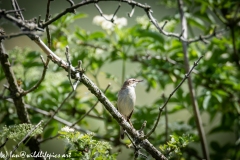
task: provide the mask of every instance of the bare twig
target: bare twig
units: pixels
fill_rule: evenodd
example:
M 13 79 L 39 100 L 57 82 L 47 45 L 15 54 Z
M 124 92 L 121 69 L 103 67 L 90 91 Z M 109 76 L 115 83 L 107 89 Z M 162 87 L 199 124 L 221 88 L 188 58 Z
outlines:
M 2 92 L 0 95 L 0 97 L 3 97 L 5 92 L 7 88 L 4 84 L 4 86 Z
M 48 0 L 47 5 L 46 15 L 45 18 L 45 22 L 49 20 L 50 16 L 50 4 L 52 0 Z M 51 46 L 51 37 L 48 25 L 46 28 L 47 35 L 48 45 L 50 48 Z M 38 24 L 41 24 L 39 22 L 38 20 Z
M 216 27 L 214 27 L 213 32 L 208 35 L 201 35 L 198 37 L 193 38 L 188 40 L 188 44 L 195 42 L 201 41 L 206 44 L 207 43 L 209 43 L 205 40 L 210 39 L 218 35 L 220 35 L 228 30 L 226 29 L 222 29 L 218 31 L 216 31 Z
M 131 5 L 132 7 L 132 9 L 130 13 L 128 13 L 128 16 L 131 18 L 133 16 L 135 9 L 135 5 Z
M 71 0 L 65 0 L 68 1 L 70 3 L 71 7 L 74 6 L 74 2 Z M 76 13 L 75 9 L 71 12 L 75 14 Z
M 10 153 L 8 157 L 6 158 L 7 160 L 12 157 L 12 155 L 20 145 L 20 144 L 28 138 L 29 138 L 30 135 L 41 125 L 42 121 L 40 121 L 35 127 L 31 129 L 27 135 L 18 143 Z
M 19 19 L 24 20 L 24 18 L 21 11 L 22 11 L 19 6 L 17 0 L 12 0 L 12 5 L 13 9 L 17 12 L 15 12 L 15 17 Z
M 4 142 L 2 142 L 4 143 L 0 145 L 0 149 L 5 146 L 7 142 L 9 139 L 7 137 Z
M 157 120 L 154 126 L 150 132 L 144 136 L 145 139 L 149 137 L 155 130 L 157 126 L 160 119 L 160 117 L 164 108 L 168 105 L 167 104 L 173 95 L 180 87 L 185 81 L 185 80 L 189 78 L 190 75 L 193 70 L 198 64 L 198 63 L 202 58 L 204 56 L 200 56 L 196 62 L 195 61 L 192 67 L 185 76 L 175 89 L 171 92 L 168 98 L 165 102 L 162 107 L 159 108 L 159 112 Z
M 71 67 L 69 66 L 72 66 L 70 59 L 69 48 L 70 47 L 66 46 L 66 50 L 65 54 L 67 62 L 69 67 L 68 68 L 68 78 L 70 83 L 73 90 L 75 90 L 75 89 L 71 80 Z
M 168 142 L 168 114 L 167 107 L 165 107 L 165 142 Z M 166 99 L 166 98 L 164 94 L 162 94 L 162 98 L 165 103 Z
M 99 100 L 90 108 L 90 110 L 83 115 L 80 119 L 73 123 L 70 127 L 72 127 L 78 123 L 88 115 L 96 106 L 98 104 Z M 108 84 L 105 90 L 104 91 L 105 94 L 106 92 L 107 91 L 111 84 Z
M 114 22 L 114 18 L 116 15 L 121 6 L 121 4 L 120 2 L 119 4 L 111 19 L 111 22 Z M 121 2 L 121 0 L 119 1 Z
M 137 147 L 130 136 L 125 129 L 124 132 L 127 136 L 128 138 L 131 142 L 131 144 L 127 146 L 130 148 L 132 145 L 136 150 L 137 148 Z
M 152 15 L 151 7 L 147 5 L 144 5 L 140 3 L 134 1 L 124 0 L 120 1 L 123 2 L 124 2 L 129 4 L 133 6 L 137 6 L 145 10 L 145 11 L 148 16 L 148 17 L 153 24 L 159 31 L 161 33 L 165 35 L 165 36 L 178 38 L 179 39 L 182 41 L 190 43 L 198 41 L 203 41 L 203 39 L 208 39 L 213 37 L 213 36 L 217 34 L 215 33 L 220 34 L 226 30 L 221 30 L 205 36 L 201 35 L 201 39 L 199 36 L 197 38 L 189 39 L 190 40 L 183 38 L 184 37 L 180 34 L 173 33 L 169 32 L 163 31 L 164 25 L 161 27 L 159 26 L 157 21 Z M 74 12 L 73 11 L 73 10 L 87 4 L 94 3 L 96 7 L 99 11 L 102 16 L 103 14 L 103 13 L 98 5 L 95 0 L 90 0 L 86 1 L 83 1 L 66 9 L 66 10 L 60 13 L 55 17 L 42 24 L 41 27 L 44 28 L 58 19 L 64 15 L 68 13 Z M 35 29 L 40 30 L 40 28 L 36 27 L 29 27 L 29 25 L 27 25 L 21 22 L 19 22 L 15 19 L 11 18 L 8 16 L 2 11 L 0 13 L 1 13 L 5 16 L 4 17 L 16 23 L 21 26 L 23 26 L 29 29 L 31 28 L 31 30 Z M 120 7 L 120 4 L 115 12 L 116 15 L 116 13 Z M 114 17 L 110 20 L 107 21 L 112 21 Z M 118 1 L 116 0 L 111 0 L 114 1 Z M 100 0 L 97 1 L 97 2 L 100 1 Z M 104 18 L 106 19 L 105 16 Z
M 146 126 L 147 122 L 148 121 L 144 121 L 139 131 L 138 131 L 141 137 L 145 136 L 144 135 L 144 130 Z
M 13 33 L 8 35 L 4 35 L 0 36 L 0 39 L 9 39 L 21 36 L 27 36 L 40 35 L 40 34 L 33 32 L 29 32 L 26 31 L 18 33 Z
M 43 127 L 43 129 L 48 125 L 53 118 L 59 111 L 62 107 L 63 105 L 68 99 L 72 94 L 72 92 L 73 94 L 75 90 L 72 90 L 68 95 L 59 106 L 56 111 L 52 114 L 49 120 L 47 121 Z M 78 80 L 77 82 L 79 82 Z
M 96 7 L 100 14 L 104 19 L 113 23 L 114 23 L 114 18 L 116 15 L 121 6 L 121 3 L 119 3 L 118 7 L 114 13 L 111 19 L 110 20 L 105 17 L 101 9 L 96 2 L 95 4 L 94 2 L 95 7 Z
M 24 7 L 23 9 L 17 10 L 11 10 L 5 11 L 6 14 L 19 12 L 20 11 L 25 11 Z
M 20 27 L 23 29 L 21 30 L 34 31 L 44 31 L 43 29 L 38 27 L 38 25 L 31 21 L 24 21 L 20 19 L 18 19 L 14 17 L 7 13 L 6 12 L 8 11 L 2 10 L 0 8 L 0 15 L 1 15 L 6 19 L 16 24 Z
M 205 39 L 209 39 L 213 37 L 214 36 L 216 36 L 216 33 L 218 34 L 222 34 L 220 33 L 225 32 L 225 28 L 224 30 L 217 31 L 219 32 L 214 32 L 212 34 L 208 35 L 195 38 L 189 40 L 183 36 L 182 36 L 185 31 L 184 32 L 184 28 L 180 34 L 173 33 L 164 31 L 163 28 L 164 27 L 160 27 L 156 19 L 152 16 L 152 12 L 150 8 L 149 6 L 149 8 L 145 8 L 145 11 L 148 17 L 152 23 L 158 30 L 161 33 L 166 36 L 171 37 L 177 38 L 182 41 L 185 42 L 190 43 L 199 41 L 203 41 Z M 167 24 L 162 25 L 164 26 Z M 165 22 L 166 24 L 166 21 Z
M 144 156 L 142 157 L 146 158 L 148 157 L 140 152 L 141 147 L 136 145 L 134 141 L 133 141 L 125 129 L 124 132 L 127 136 L 131 142 L 131 144 L 127 146 L 130 148 L 132 145 L 134 148 L 134 156 L 135 158 L 134 159 L 138 158 L 139 155 Z
M 165 26 L 168 22 L 167 20 L 165 21 L 164 22 L 164 23 L 161 28 L 163 30 Z
M 80 42 L 77 44 L 84 46 L 90 47 L 96 49 L 100 49 L 106 51 L 108 51 L 108 48 L 103 46 L 97 45 L 92 44 L 84 42 Z
M 94 3 L 95 4 L 100 1 L 102 0 L 89 0 L 87 1 L 83 1 L 77 4 L 73 5 L 73 6 L 66 9 L 62 12 L 57 15 L 50 20 L 46 22 L 43 25 L 42 23 L 42 28 L 44 28 L 60 18 L 61 17 L 68 13 L 71 13 L 73 10 L 82 6 Z M 132 0 L 131 1 L 127 0 L 121 0 L 121 2 L 127 3 L 131 5 L 135 5 L 139 7 L 144 9 L 145 7 L 146 6 L 142 4 L 134 1 Z M 97 6 L 95 5 L 99 11 L 102 16 L 103 13 L 99 7 L 97 4 Z M 114 1 L 118 1 L 119 3 L 119 0 L 111 0 Z M 101 1 L 105 1 L 107 0 L 103 0 Z M 119 5 L 118 8 L 120 8 Z
M 95 6 L 99 12 L 101 16 L 103 16 L 105 18 L 103 15 L 103 13 L 101 9 L 98 5 L 97 3 L 94 3 Z M 106 20 L 107 20 L 107 19 L 106 18 Z
M 22 92 L 21 95 L 23 96 L 35 90 L 36 89 L 37 89 L 44 79 L 46 74 L 46 72 L 48 68 L 49 60 L 50 62 L 49 57 L 46 62 L 44 60 L 42 54 L 40 57 L 43 63 L 44 67 L 41 78 L 40 79 L 33 87 L 28 90 Z

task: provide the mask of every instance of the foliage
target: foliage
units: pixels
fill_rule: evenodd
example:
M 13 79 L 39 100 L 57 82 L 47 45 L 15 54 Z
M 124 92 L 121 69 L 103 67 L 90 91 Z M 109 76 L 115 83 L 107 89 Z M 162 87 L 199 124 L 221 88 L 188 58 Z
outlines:
M 159 146 L 161 147 L 159 147 L 162 152 L 166 155 L 168 155 L 168 158 L 173 158 L 175 155 L 175 159 L 176 158 L 180 156 L 182 156 L 182 151 L 180 150 L 188 145 L 188 143 L 189 143 L 193 141 L 193 137 L 189 135 L 177 136 L 179 135 L 170 135 L 171 139 L 167 144 L 161 145 Z
M 105 159 L 109 160 L 116 159 L 116 153 L 114 154 L 110 154 L 110 150 L 112 149 L 111 145 L 107 142 L 94 140 L 93 138 L 93 134 L 82 134 L 79 132 L 74 130 L 67 127 L 63 127 L 58 133 L 60 134 L 60 138 L 62 139 L 66 139 L 67 141 L 66 153 L 68 156 L 69 154 L 71 158 L 66 158 L 69 159 L 73 158 L 88 159 L 92 159 L 101 160 Z
M 31 124 L 27 124 L 23 123 L 24 124 L 21 124 L 9 126 L 8 127 L 6 126 L 3 127 L 0 135 L 0 139 L 6 138 L 11 139 L 17 142 L 23 139 L 35 126 Z M 40 134 L 43 132 L 43 128 L 41 127 L 42 126 L 38 127 L 32 132 L 30 136 L 32 137 Z

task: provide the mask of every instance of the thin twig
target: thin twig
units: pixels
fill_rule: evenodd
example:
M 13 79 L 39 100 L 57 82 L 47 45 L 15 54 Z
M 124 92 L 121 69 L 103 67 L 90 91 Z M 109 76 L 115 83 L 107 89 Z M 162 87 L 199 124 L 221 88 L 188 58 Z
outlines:
M 212 33 L 211 33 L 208 35 L 201 35 L 198 37 L 192 38 L 188 40 L 188 44 L 195 42 L 201 41 L 205 43 L 207 43 L 207 41 L 205 40 L 212 38 L 213 37 L 217 37 L 215 36 L 220 35 L 228 30 L 229 29 L 222 29 L 218 31 L 216 31 L 216 27 L 214 27 Z
M 72 65 L 70 59 L 69 48 L 70 47 L 66 46 L 66 50 L 65 54 L 67 62 L 69 67 L 68 68 L 68 78 L 70 83 L 73 90 L 75 90 L 75 89 L 71 80 L 71 67 Z
M 110 20 L 105 17 L 101 9 L 96 2 L 95 4 L 94 2 L 95 7 L 96 7 L 100 14 L 104 19 L 113 23 L 114 23 L 114 17 L 116 13 L 120 7 L 118 5 L 118 7 L 114 14 Z
M 130 146 L 129 144 L 128 146 L 130 149 L 131 145 L 132 143 L 132 145 L 134 148 L 134 154 L 135 158 L 134 159 L 138 158 L 139 155 L 144 156 L 142 157 L 147 158 L 147 156 L 140 152 L 140 150 L 141 148 L 137 146 L 136 145 L 133 141 L 125 129 L 124 132 L 127 136 L 131 142 Z
M 24 31 L 20 33 L 13 33 L 8 35 L 4 35 L 0 36 L 0 39 L 9 39 L 21 36 L 28 36 L 39 35 L 40 37 L 40 34 L 38 33 L 32 32 Z
M 161 28 L 163 30 L 165 26 L 168 22 L 167 20 L 165 21 L 164 22 L 164 23 Z
M 132 9 L 130 13 L 128 13 L 128 17 L 129 15 L 130 19 L 133 15 L 135 10 L 135 5 L 132 5 Z
M 45 22 L 49 20 L 50 16 L 50 5 L 52 0 L 48 0 L 47 5 L 46 15 L 45 18 Z M 51 37 L 48 25 L 46 28 L 47 36 L 48 46 L 51 47 Z M 39 20 L 38 23 L 39 25 Z
M 18 143 L 10 153 L 9 156 L 5 159 L 9 160 L 12 156 L 12 155 L 20 145 L 20 144 L 28 138 L 41 124 L 42 123 L 42 119 L 35 127 L 31 129 L 27 135 Z
M 168 140 L 168 114 L 167 107 L 165 107 L 165 141 L 167 144 Z M 164 94 L 162 94 L 162 98 L 165 103 L 166 99 L 166 98 Z
M 7 142 L 9 139 L 7 137 L 4 142 L 2 142 L 4 143 L 0 145 L 0 149 L 4 146 L 5 146 Z
M 18 19 L 7 13 L 6 12 L 5 10 L 1 10 L 0 8 L 0 15 L 6 19 L 14 23 L 18 26 L 21 27 L 22 30 L 34 31 L 36 30 L 40 31 L 44 31 L 43 29 L 38 27 L 38 25 L 31 21 L 24 21 L 20 19 Z
M 171 92 L 168 98 L 165 102 L 162 107 L 159 108 L 159 112 L 157 120 L 154 126 L 150 132 L 144 136 L 144 139 L 148 138 L 155 130 L 157 126 L 160 119 L 160 117 L 164 108 L 166 107 L 169 101 L 173 95 L 180 87 L 190 75 L 194 68 L 198 65 L 199 61 L 203 58 L 203 54 L 202 56 L 200 56 L 196 62 L 195 61 L 192 67 L 185 76 L 175 89 Z
M 46 62 L 45 62 L 42 55 L 40 57 L 43 63 L 44 67 L 41 78 L 40 79 L 33 87 L 28 90 L 22 92 L 21 95 L 23 96 L 33 91 L 38 88 L 40 84 L 41 84 L 45 77 L 47 69 L 48 69 L 48 65 L 50 60 L 48 57 Z
M 74 6 L 74 2 L 71 0 L 65 0 L 68 1 L 70 3 L 71 7 Z M 75 14 L 76 12 L 75 8 L 72 12 L 73 13 Z
M 15 17 L 19 19 L 19 18 L 24 21 L 24 17 L 23 16 L 20 8 L 17 2 L 17 0 L 12 0 L 12 6 L 16 12 L 15 15 Z
M 19 12 L 20 11 L 25 11 L 25 9 L 23 8 L 19 10 L 11 10 L 5 11 L 6 14 Z
M 80 42 L 77 44 L 84 46 L 90 47 L 96 49 L 102 49 L 100 50 L 108 51 L 108 48 L 103 46 L 91 44 L 86 42 Z
M 198 37 L 190 39 L 189 40 L 182 37 L 181 34 L 174 33 L 165 31 L 163 30 L 165 25 L 166 25 L 166 20 L 161 28 L 159 25 L 156 19 L 153 17 L 151 7 L 145 4 L 142 4 L 133 0 L 129 1 L 130 0 L 121 0 L 121 2 L 126 3 L 127 3 L 132 6 L 136 6 L 145 10 L 146 13 L 151 22 L 159 31 L 159 32 L 168 37 L 173 37 L 185 42 L 191 43 L 199 41 L 203 41 Z M 68 13 L 70 13 L 75 9 L 80 7 L 86 5 L 93 3 L 98 10 L 101 16 L 103 16 L 106 20 L 111 21 L 111 20 L 106 19 L 103 15 L 103 13 L 101 9 L 97 4 L 97 2 L 102 1 L 107 1 L 105 0 L 89 0 L 87 1 L 83 1 L 68 8 L 54 17 L 50 20 L 42 24 L 41 27 L 44 28 L 60 18 L 61 17 Z M 208 39 L 212 38 L 216 34 L 211 34 L 203 36 L 202 34 L 202 39 Z M 226 31 L 225 29 L 218 31 L 215 33 L 220 34 Z M 120 1 L 118 0 L 110 0 L 113 1 Z M 118 9 L 115 12 L 120 8 L 118 5 Z M 130 13 L 129 15 L 131 15 Z
M 101 16 L 103 16 L 105 18 L 103 15 L 103 13 L 101 9 L 98 5 L 97 3 L 94 3 L 95 6 L 99 12 Z
M 1 94 L 0 93 L 0 97 L 3 97 L 6 90 L 7 89 L 5 85 L 4 86 L 4 87 Z
M 86 113 L 78 120 L 69 127 L 72 127 L 78 123 L 83 119 L 95 108 L 99 101 L 99 99 L 90 109 L 87 113 Z M 105 94 L 106 92 L 111 85 L 110 83 L 109 83 L 104 91 Z
M 57 109 L 51 116 L 49 120 L 47 121 L 43 127 L 43 129 L 48 125 L 53 118 L 59 111 L 62 107 L 63 105 L 68 99 L 72 94 L 72 92 L 73 94 L 75 90 L 72 90 L 68 95 L 63 101 Z M 78 80 L 77 82 L 79 82 Z
M 128 138 L 131 142 L 131 143 L 136 150 L 137 148 L 137 147 L 131 138 L 126 130 L 124 130 L 124 132 L 127 136 Z M 129 149 L 131 146 L 132 145 L 128 145 Z
M 114 22 L 114 18 L 116 15 L 121 6 L 121 3 L 119 3 L 118 7 L 114 13 L 110 21 L 113 23 Z M 121 1 L 120 0 L 120 2 L 121 2 Z

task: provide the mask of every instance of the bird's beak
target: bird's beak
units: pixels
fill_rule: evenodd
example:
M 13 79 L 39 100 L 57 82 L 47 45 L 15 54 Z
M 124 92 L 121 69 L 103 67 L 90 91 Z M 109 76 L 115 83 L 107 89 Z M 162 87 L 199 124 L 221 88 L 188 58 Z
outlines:
M 137 80 L 138 83 L 144 81 L 142 80 Z

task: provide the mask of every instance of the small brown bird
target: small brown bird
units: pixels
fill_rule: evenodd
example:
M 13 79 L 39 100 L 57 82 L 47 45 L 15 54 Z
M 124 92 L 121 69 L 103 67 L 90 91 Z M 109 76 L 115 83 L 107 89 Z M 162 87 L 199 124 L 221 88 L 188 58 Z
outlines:
M 126 80 L 123 85 L 121 89 L 118 94 L 117 106 L 118 110 L 128 122 L 132 125 L 130 121 L 131 116 L 133 112 L 136 99 L 135 88 L 137 84 L 138 83 L 144 81 L 142 80 L 138 80 L 131 78 L 127 80 Z M 124 132 L 122 127 L 120 127 L 120 134 L 122 140 L 124 137 Z

